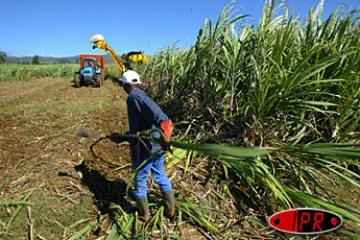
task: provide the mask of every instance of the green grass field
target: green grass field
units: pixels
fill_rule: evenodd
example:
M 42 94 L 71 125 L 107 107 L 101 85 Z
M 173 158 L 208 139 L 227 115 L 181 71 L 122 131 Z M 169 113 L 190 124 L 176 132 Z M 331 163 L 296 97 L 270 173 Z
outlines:
M 20 81 L 34 79 L 34 78 L 55 77 L 53 78 L 63 77 L 70 78 L 74 76 L 75 71 L 79 71 L 79 64 L 49 64 L 33 65 L 25 64 L 27 65 L 15 64 L 5 64 L 0 64 L 0 82 L 7 81 L 12 81 L 16 80 Z M 120 72 L 117 68 L 115 64 L 108 64 L 106 67 L 106 75 L 110 77 L 115 77 L 119 76 Z

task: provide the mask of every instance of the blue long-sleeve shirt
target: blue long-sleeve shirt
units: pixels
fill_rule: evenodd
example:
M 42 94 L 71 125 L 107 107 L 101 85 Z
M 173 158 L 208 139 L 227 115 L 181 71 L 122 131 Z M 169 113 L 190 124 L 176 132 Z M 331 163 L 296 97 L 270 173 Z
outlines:
M 169 119 L 168 117 L 154 101 L 150 99 L 146 93 L 139 89 L 135 87 L 129 94 L 126 100 L 127 104 L 127 108 L 129 125 L 130 130 L 129 133 L 135 134 L 142 131 L 157 128 L 159 128 L 161 122 Z M 133 139 L 130 143 L 131 156 L 133 161 L 137 159 L 138 147 L 140 147 L 140 156 L 144 156 L 144 154 L 149 154 L 145 147 L 141 144 L 137 145 L 138 141 Z M 155 153 L 161 150 L 161 146 L 148 140 L 144 140 L 144 141 L 151 153 Z M 160 133 L 154 131 L 153 136 L 156 139 L 160 138 Z

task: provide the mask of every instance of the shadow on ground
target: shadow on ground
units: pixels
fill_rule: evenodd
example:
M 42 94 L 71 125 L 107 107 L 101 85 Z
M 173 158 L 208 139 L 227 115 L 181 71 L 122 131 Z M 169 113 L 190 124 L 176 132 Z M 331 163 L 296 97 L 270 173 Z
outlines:
M 124 211 L 128 213 L 132 213 L 135 211 L 135 207 L 128 201 L 129 197 L 126 193 L 127 184 L 124 179 L 117 179 L 113 181 L 110 181 L 103 176 L 98 170 L 91 169 L 86 165 L 86 161 L 83 161 L 81 164 L 74 167 L 76 171 L 81 173 L 82 177 L 81 182 L 84 186 L 87 186 L 90 191 L 94 194 L 93 200 L 98 210 L 103 214 L 109 214 L 109 216 L 113 218 L 116 210 L 111 207 L 114 205 L 119 205 Z

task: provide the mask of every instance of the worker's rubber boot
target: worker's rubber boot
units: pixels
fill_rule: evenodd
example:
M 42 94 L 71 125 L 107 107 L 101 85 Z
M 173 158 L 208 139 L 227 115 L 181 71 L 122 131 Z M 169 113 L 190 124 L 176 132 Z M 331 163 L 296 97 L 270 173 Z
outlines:
M 164 215 L 170 219 L 173 219 L 175 214 L 174 196 L 174 192 L 171 190 L 170 191 L 164 192 L 162 193 L 163 197 L 164 205 Z
M 146 196 L 145 198 L 137 199 L 136 200 L 137 206 L 138 208 L 139 220 L 146 222 L 149 220 L 149 214 L 148 201 Z

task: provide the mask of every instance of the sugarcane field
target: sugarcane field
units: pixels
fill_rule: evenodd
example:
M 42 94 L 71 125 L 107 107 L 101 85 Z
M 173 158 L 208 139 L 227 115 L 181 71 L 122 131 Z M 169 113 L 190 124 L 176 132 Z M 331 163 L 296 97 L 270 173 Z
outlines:
M 360 6 L 346 12 L 341 5 L 326 18 L 321 15 L 321 5 L 308 9 L 306 20 L 301 21 L 280 1 L 265 1 L 261 10 L 261 17 L 253 24 L 246 23 L 247 14 L 240 14 L 232 1 L 219 10 L 218 19 L 206 19 L 197 30 L 195 40 L 186 48 L 179 48 L 174 42 L 153 54 L 114 47 L 119 40 L 98 30 L 92 35 L 81 36 L 88 53 L 81 52 L 69 62 L 42 62 L 42 56 L 31 58 L 33 63 L 13 62 L 0 50 L 0 239 L 47 239 L 95 239 L 99 240 L 134 239 L 360 239 Z

